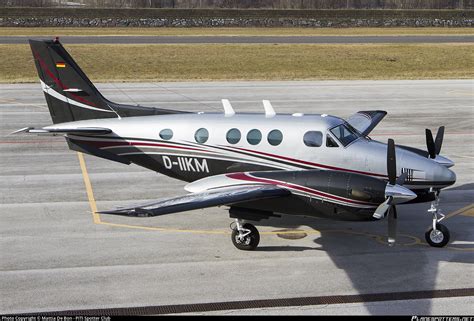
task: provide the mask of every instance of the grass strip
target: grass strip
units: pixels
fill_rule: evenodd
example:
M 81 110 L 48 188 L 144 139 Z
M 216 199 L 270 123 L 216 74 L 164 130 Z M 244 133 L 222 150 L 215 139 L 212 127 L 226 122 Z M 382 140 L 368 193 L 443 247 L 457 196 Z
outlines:
M 474 78 L 474 44 L 357 44 L 351 45 L 277 44 L 223 44 L 131 45 L 66 45 L 67 49 L 93 81 L 102 82 L 141 81 L 221 80 L 316 80 L 339 79 L 433 79 Z M 29 46 L 25 45 L 0 45 L 0 82 L 38 82 L 37 76 Z

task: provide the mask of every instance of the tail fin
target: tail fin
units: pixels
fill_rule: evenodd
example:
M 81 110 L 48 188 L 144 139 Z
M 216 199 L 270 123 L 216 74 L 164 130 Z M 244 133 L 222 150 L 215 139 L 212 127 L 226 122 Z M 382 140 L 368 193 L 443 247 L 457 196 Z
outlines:
M 102 118 L 110 118 L 168 114 L 182 113 L 184 112 L 150 107 L 125 105 L 114 103 L 106 99 L 97 89 L 68 53 L 59 41 L 55 40 L 29 40 L 35 63 L 48 106 L 53 122 L 58 123 L 82 120 Z

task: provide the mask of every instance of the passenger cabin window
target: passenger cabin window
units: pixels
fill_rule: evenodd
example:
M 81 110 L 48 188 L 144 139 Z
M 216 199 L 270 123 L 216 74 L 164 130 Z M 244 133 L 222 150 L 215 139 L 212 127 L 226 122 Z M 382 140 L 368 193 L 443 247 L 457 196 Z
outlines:
M 173 136 L 173 131 L 170 129 L 164 129 L 160 131 L 159 135 L 161 139 L 166 140 L 170 140 Z
M 247 135 L 247 140 L 249 144 L 254 145 L 256 145 L 261 142 L 262 136 L 261 132 L 257 129 L 253 129 L 249 131 Z
M 346 146 L 361 136 L 358 132 L 349 125 L 345 124 L 341 124 L 341 125 L 335 127 L 330 130 L 333 135 L 340 141 L 343 146 Z
M 208 140 L 209 136 L 209 134 L 208 130 L 204 128 L 201 128 L 197 130 L 195 134 L 195 138 L 196 142 L 200 143 L 204 143 Z
M 305 145 L 311 147 L 320 147 L 322 144 L 322 140 L 323 140 L 322 136 L 323 136 L 321 132 L 317 131 L 309 131 L 305 133 L 303 139 Z
M 273 130 L 269 132 L 267 139 L 270 145 L 275 146 L 279 145 L 282 142 L 283 136 L 282 132 L 279 130 Z
M 231 144 L 236 144 L 240 141 L 241 137 L 241 133 L 237 128 L 233 128 L 228 131 L 226 137 L 227 141 Z

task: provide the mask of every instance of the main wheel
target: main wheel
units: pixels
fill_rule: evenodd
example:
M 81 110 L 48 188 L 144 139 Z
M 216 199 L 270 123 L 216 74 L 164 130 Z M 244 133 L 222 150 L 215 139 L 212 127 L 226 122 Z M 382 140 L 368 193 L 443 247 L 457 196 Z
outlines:
M 232 241 L 235 247 L 241 250 L 249 250 L 247 251 L 254 250 L 258 245 L 260 240 L 260 236 L 258 231 L 256 227 L 251 224 L 247 223 L 243 225 L 243 229 L 250 230 L 250 233 L 242 237 L 237 229 L 233 229 L 232 234 Z
M 437 225 L 436 223 L 436 231 L 432 228 L 425 233 L 425 238 L 428 244 L 433 247 L 443 247 L 448 244 L 450 237 L 449 230 L 443 225 L 438 223 Z

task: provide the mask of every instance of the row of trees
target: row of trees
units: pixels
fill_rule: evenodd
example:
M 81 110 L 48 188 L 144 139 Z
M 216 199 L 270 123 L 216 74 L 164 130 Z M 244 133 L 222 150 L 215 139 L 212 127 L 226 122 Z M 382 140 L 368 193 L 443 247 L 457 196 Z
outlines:
M 57 6 L 62 7 L 73 6 L 96 7 L 125 8 L 235 8 L 248 9 L 252 8 L 273 9 L 470 9 L 474 8 L 474 0 L 0 0 L 0 6 L 21 6 L 42 7 Z

